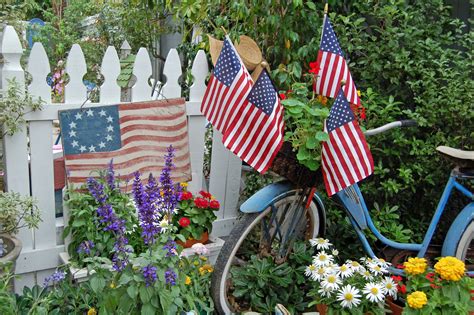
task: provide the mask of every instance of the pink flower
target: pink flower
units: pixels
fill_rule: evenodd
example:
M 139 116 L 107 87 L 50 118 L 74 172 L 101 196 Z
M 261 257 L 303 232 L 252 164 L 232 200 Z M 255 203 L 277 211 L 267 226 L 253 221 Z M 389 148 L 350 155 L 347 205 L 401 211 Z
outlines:
M 200 255 L 207 255 L 209 254 L 209 250 L 206 246 L 201 243 L 197 243 L 193 245 L 191 247 L 194 251 L 195 254 Z

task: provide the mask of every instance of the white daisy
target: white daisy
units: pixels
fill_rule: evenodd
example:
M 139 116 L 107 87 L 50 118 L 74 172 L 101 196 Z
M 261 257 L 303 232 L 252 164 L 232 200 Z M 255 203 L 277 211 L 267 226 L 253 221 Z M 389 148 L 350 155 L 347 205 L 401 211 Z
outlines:
M 374 263 L 370 263 L 369 262 L 368 267 L 370 270 L 375 276 L 382 275 L 388 272 L 388 269 L 384 268 L 384 267 Z
M 167 231 L 170 227 L 170 225 L 167 217 L 166 216 L 160 221 L 159 226 L 161 229 L 161 233 L 163 233 Z
M 342 277 L 341 278 L 345 279 L 343 278 L 351 277 L 353 274 L 354 273 L 353 270 L 350 265 L 346 264 L 342 264 L 338 269 L 338 275 Z
M 358 272 L 362 270 L 363 269 L 364 269 L 363 267 L 359 262 L 351 260 L 347 260 L 346 263 L 346 264 L 350 265 L 352 269 L 354 272 Z
M 344 308 L 352 308 L 352 306 L 358 306 L 361 300 L 360 301 L 361 294 L 360 296 L 360 291 L 356 288 L 350 285 L 347 285 L 340 290 L 338 291 L 337 298 L 338 301 L 341 301 L 341 306 Z
M 314 247 L 315 245 L 318 250 L 325 249 L 329 249 L 330 246 L 332 246 L 328 239 L 320 238 L 314 238 L 309 240 L 310 244 Z
M 384 299 L 384 288 L 382 284 L 370 282 L 365 285 L 363 292 L 365 294 L 367 299 L 372 302 L 382 302 Z
M 363 276 L 365 280 L 372 280 L 373 278 L 373 276 L 370 271 L 362 267 L 359 271 L 359 273 Z
M 325 277 L 328 273 L 325 267 L 319 267 L 312 273 L 311 278 L 311 279 L 315 281 L 319 281 Z
M 314 264 L 310 264 L 312 265 L 307 266 L 305 270 L 305 276 L 309 277 L 309 275 L 310 277 L 317 268 Z
M 337 256 L 339 255 L 339 251 L 337 249 L 333 249 L 332 251 L 332 255 Z
M 337 274 L 330 274 L 326 276 L 321 283 L 321 286 L 325 288 L 331 288 L 331 290 L 337 290 L 342 283 L 342 282 L 340 278 Z
M 390 263 L 385 261 L 384 259 L 380 258 L 374 258 L 373 260 L 373 264 L 374 263 L 386 269 L 391 265 Z
M 318 288 L 318 293 L 323 297 L 327 297 L 327 298 L 331 297 L 332 294 L 334 290 L 330 288 L 322 287 L 319 290 Z
M 324 251 L 320 251 L 316 256 L 313 256 L 313 264 L 314 264 L 319 267 L 320 266 L 328 266 L 331 262 L 332 264 L 333 256 L 328 254 Z
M 386 293 L 392 297 L 396 298 L 397 291 L 397 287 L 395 282 L 394 281 L 391 277 L 385 277 L 382 283 Z

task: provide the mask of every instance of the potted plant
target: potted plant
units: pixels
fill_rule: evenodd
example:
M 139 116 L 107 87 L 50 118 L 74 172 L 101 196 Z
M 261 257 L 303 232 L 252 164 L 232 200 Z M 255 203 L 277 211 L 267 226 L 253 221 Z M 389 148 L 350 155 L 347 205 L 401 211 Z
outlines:
M 312 264 L 306 267 L 305 274 L 311 281 L 312 287 L 308 295 L 314 299 L 309 305 L 316 305 L 320 314 L 385 314 L 384 303 L 387 296 L 395 297 L 397 292 L 396 285 L 393 279 L 388 276 L 388 269 L 390 264 L 379 258 L 362 258 L 360 262 L 352 260 L 348 260 L 343 263 L 337 263 L 338 250 L 332 249 L 332 245 L 327 239 L 319 238 L 309 240 L 311 244 L 319 250 L 313 258 Z
M 400 304 L 404 306 L 402 310 L 403 314 L 467 314 L 474 311 L 474 304 L 472 300 L 471 291 L 474 290 L 474 280 L 465 274 L 465 264 L 457 258 L 448 256 L 440 258 L 433 268 L 428 266 L 428 261 L 424 258 L 410 258 L 401 266 L 405 272 L 405 277 L 395 276 L 392 277 L 397 284 L 398 292 L 398 301 L 388 303 L 392 310 L 400 309 Z
M 199 196 L 194 196 L 191 192 L 187 191 L 187 183 L 180 183 L 182 190 L 180 194 L 180 199 L 177 212 L 173 219 L 175 224 L 178 228 L 177 235 L 183 241 L 180 243 L 183 247 L 188 248 L 197 243 L 201 243 L 205 244 L 209 239 L 209 235 L 212 231 L 212 224 L 216 217 L 215 212 L 219 210 L 220 204 L 209 192 L 201 191 L 199 192 Z
M 40 221 L 40 215 L 39 210 L 33 198 L 29 196 L 23 196 L 18 193 L 12 192 L 0 192 L 0 270 L 3 270 L 3 265 L 7 263 L 14 263 L 20 254 L 22 246 L 21 241 L 14 236 L 20 228 L 26 227 L 30 228 L 37 228 Z

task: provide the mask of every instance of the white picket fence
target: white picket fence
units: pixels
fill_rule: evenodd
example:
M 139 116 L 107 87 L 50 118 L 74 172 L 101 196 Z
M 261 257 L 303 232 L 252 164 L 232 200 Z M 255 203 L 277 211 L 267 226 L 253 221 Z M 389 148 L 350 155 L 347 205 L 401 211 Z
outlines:
M 46 77 L 51 71 L 48 58 L 41 43 L 35 43 L 28 58 L 26 71 L 32 76 L 32 83 L 26 88 L 33 97 L 40 97 L 47 102 L 42 111 L 26 113 L 27 125 L 14 135 L 4 137 L 5 183 L 8 190 L 31 196 L 37 199 L 42 219 L 39 228 L 33 231 L 22 228 L 18 235 L 23 243 L 23 250 L 17 262 L 16 273 L 21 276 L 15 283 L 15 290 L 19 291 L 24 285 L 31 286 L 36 283 L 41 284 L 45 277 L 49 276 L 59 264 L 59 253 L 64 251 L 63 240 L 57 237 L 57 227 L 63 223 L 55 217 L 53 158 L 53 121 L 58 119 L 58 110 L 79 108 L 87 97 L 87 90 L 82 80 L 86 72 L 86 61 L 79 45 L 73 45 L 66 62 L 66 71 L 69 76 L 69 82 L 65 88 L 65 103 L 55 104 L 51 102 L 51 89 L 46 82 Z M 220 133 L 214 132 L 211 169 L 208 189 L 222 204 L 214 228 L 213 234 L 218 237 L 228 234 L 236 216 L 240 184 L 241 162 L 223 147 Z M 186 106 L 188 118 L 189 138 L 191 156 L 192 180 L 189 184 L 189 189 L 194 192 L 201 190 L 203 185 L 204 134 L 206 121 L 198 109 L 205 91 L 205 79 L 209 71 L 204 51 L 199 51 L 194 61 L 192 69 L 194 80 Z M 8 80 L 15 78 L 23 87 L 25 83 L 25 73 L 20 63 L 23 52 L 18 36 L 12 26 L 6 26 L 0 39 L 0 57 L 3 57 L 3 66 L 0 62 L 1 89 L 6 90 L 8 86 Z M 115 47 L 108 47 L 102 61 L 101 72 L 105 79 L 100 89 L 100 102 L 86 105 L 90 107 L 108 104 L 116 104 L 120 102 L 120 87 L 115 83 L 120 71 L 119 59 Z M 151 62 L 146 48 L 141 48 L 138 52 L 132 73 L 136 76 L 136 83 L 132 88 L 132 101 L 150 100 L 152 88 L 149 84 L 149 79 L 152 74 Z M 182 74 L 180 61 L 177 51 L 173 48 L 167 57 L 163 72 L 167 79 L 161 93 L 167 98 L 181 97 L 181 89 L 177 81 Z

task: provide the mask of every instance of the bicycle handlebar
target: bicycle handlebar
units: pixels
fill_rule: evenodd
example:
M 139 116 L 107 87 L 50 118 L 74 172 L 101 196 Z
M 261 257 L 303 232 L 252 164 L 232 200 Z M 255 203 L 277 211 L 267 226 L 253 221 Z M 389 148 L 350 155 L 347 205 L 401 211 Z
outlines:
M 402 121 L 397 121 L 389 123 L 377 128 L 368 130 L 363 134 L 366 136 L 371 136 L 382 133 L 394 128 L 401 127 L 411 127 L 418 126 L 418 123 L 414 120 L 400 120 Z

